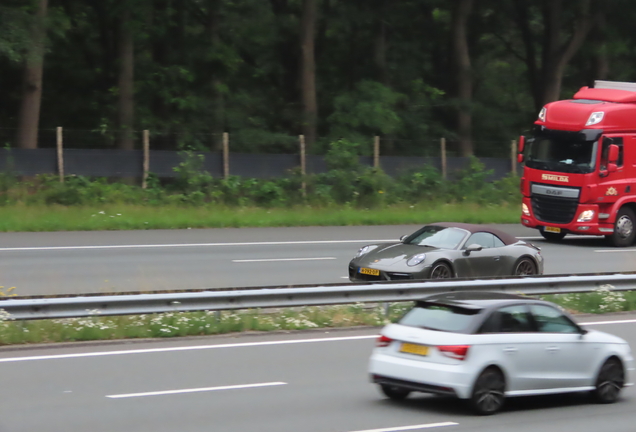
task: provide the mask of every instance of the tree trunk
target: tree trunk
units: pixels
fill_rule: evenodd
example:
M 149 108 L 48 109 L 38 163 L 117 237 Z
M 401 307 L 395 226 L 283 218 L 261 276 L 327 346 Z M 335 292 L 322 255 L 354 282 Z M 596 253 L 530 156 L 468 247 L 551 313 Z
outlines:
M 214 150 L 222 150 L 222 135 L 225 131 L 224 96 L 221 90 L 223 82 L 220 75 L 220 70 L 221 66 L 218 60 L 212 60 L 210 66 L 210 70 L 211 78 L 210 82 L 211 88 L 212 112 L 211 131 L 213 135 Z M 221 40 L 219 27 L 220 19 L 219 11 L 220 5 L 219 0 L 209 0 L 208 5 L 208 20 L 207 27 L 210 43 L 210 50 L 214 51 L 218 49 Z
M 134 119 L 134 45 L 133 34 L 131 26 L 131 14 L 129 9 L 125 9 L 122 14 L 119 30 L 119 35 L 118 39 L 119 45 L 119 71 L 118 86 L 119 90 L 118 111 L 118 123 L 120 131 L 118 142 L 118 149 L 131 150 L 134 148 L 134 137 L 133 133 Z
M 457 123 L 459 139 L 460 152 L 462 156 L 470 156 L 474 154 L 472 139 L 472 117 L 471 112 L 472 90 L 472 85 L 471 62 L 468 48 L 467 31 L 467 22 L 472 9 L 473 0 L 456 0 L 455 8 L 453 16 L 453 55 L 455 63 L 456 73 L 455 71 L 458 101 Z
M 300 75 L 303 112 L 302 132 L 305 138 L 308 151 L 316 141 L 317 129 L 317 106 L 316 83 L 314 42 L 315 44 L 315 30 L 317 18 L 317 0 L 303 0 L 302 4 L 300 37 L 301 53 L 301 68 Z
M 48 0 L 38 0 L 34 23 L 31 30 L 29 49 L 26 56 L 23 79 L 22 97 L 18 120 L 17 147 L 27 149 L 35 149 L 38 145 L 38 135 L 42 89 L 43 66 L 44 60 L 44 49 L 46 33 L 46 20 Z
M 564 72 L 571 59 L 581 47 L 593 25 L 593 21 L 590 11 L 591 4 L 589 0 L 581 0 L 575 3 L 579 13 L 573 22 L 574 31 L 568 41 L 562 42 L 563 27 L 562 22 L 563 10 L 563 0 L 551 0 L 544 3 L 543 17 L 544 23 L 544 30 L 541 55 L 541 66 L 537 67 L 533 39 L 530 26 L 529 2 L 519 0 L 514 3 L 517 8 L 517 17 L 526 51 L 526 62 L 536 110 L 537 112 L 547 103 L 560 99 L 561 86 Z

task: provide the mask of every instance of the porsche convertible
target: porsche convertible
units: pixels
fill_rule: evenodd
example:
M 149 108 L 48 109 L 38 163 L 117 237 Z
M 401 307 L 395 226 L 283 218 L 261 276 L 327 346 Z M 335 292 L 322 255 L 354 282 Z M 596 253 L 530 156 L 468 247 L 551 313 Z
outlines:
M 457 223 L 434 223 L 423 227 L 412 234 L 403 236 L 399 242 L 367 245 L 361 248 L 349 264 L 349 280 L 356 281 L 411 280 L 480 277 L 515 275 L 535 275 L 543 273 L 543 258 L 539 248 L 495 228 L 480 225 Z

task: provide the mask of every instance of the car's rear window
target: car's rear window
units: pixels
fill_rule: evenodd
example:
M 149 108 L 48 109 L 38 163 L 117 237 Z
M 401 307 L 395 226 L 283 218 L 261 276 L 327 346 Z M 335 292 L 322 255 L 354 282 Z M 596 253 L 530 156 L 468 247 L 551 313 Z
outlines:
M 423 328 L 433 330 L 462 333 L 466 331 L 481 309 L 464 308 L 460 307 L 432 303 L 430 304 L 421 304 L 415 307 L 405 314 L 399 322 L 399 324 L 407 326 Z

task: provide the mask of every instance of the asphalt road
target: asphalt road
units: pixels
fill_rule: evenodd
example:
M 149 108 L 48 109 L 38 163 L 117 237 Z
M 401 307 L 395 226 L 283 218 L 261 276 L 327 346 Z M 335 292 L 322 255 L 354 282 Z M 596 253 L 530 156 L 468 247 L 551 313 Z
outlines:
M 332 283 L 347 282 L 347 264 L 361 246 L 374 241 L 390 241 L 415 230 L 420 226 L 396 226 L 269 228 L 80 232 L 30 233 L 0 233 L 0 284 L 6 289 L 15 285 L 18 295 L 59 294 L 237 287 Z M 568 237 L 560 244 L 547 243 L 533 230 L 517 225 L 499 225 L 502 229 L 521 238 L 529 239 L 541 247 L 546 260 L 545 274 L 563 274 L 630 271 L 635 270 L 636 248 L 617 249 L 608 246 L 603 238 L 585 237 Z
M 367 378 L 366 365 L 377 329 L 213 337 L 153 342 L 83 345 L 15 350 L 0 349 L 0 432 L 60 431 L 121 432 L 192 432 L 196 431 L 233 432 L 255 431 L 264 432 L 389 432 L 401 430 L 425 430 L 503 432 L 595 432 L 600 431 L 633 432 L 636 418 L 636 389 L 626 389 L 621 400 L 613 405 L 593 405 L 585 395 L 573 395 L 511 399 L 502 413 L 489 417 L 474 417 L 463 404 L 453 399 L 424 395 L 415 395 L 400 403 L 384 399 Z M 590 326 L 622 336 L 636 347 L 636 315 L 582 317 L 583 322 L 623 321 Z M 408 429 L 403 428 L 416 425 L 430 426 Z

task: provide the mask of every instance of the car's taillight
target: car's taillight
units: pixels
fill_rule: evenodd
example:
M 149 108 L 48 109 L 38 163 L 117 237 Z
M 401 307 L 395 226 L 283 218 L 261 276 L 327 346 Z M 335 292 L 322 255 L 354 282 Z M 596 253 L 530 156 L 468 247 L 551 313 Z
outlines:
M 439 346 L 437 347 L 440 353 L 445 356 L 455 359 L 460 360 L 465 360 L 469 350 L 470 346 L 468 345 L 449 345 L 447 346 Z
M 376 346 L 379 347 L 387 347 L 392 341 L 392 339 L 387 337 L 383 335 L 380 335 L 377 340 L 376 342 Z

